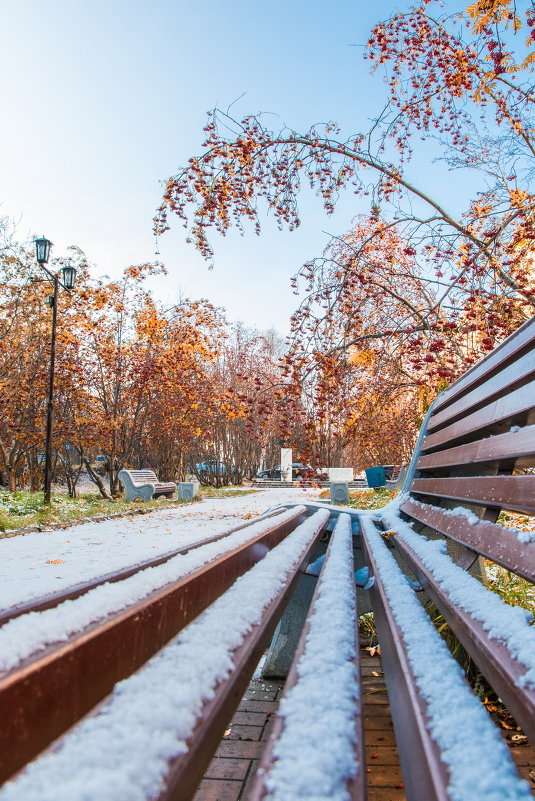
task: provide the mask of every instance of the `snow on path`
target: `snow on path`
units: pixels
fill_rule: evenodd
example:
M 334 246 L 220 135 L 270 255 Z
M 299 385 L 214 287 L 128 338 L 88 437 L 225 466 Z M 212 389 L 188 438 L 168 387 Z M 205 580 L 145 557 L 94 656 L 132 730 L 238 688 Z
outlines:
M 100 522 L 81 524 L 70 528 L 36 532 L 0 540 L 0 610 L 4 610 L 29 600 L 123 568 L 128 567 L 229 529 L 244 522 L 249 516 L 254 517 L 281 503 L 299 503 L 316 500 L 320 491 L 313 489 L 269 489 L 234 497 L 211 499 L 186 506 L 167 508 L 145 515 L 136 515 Z

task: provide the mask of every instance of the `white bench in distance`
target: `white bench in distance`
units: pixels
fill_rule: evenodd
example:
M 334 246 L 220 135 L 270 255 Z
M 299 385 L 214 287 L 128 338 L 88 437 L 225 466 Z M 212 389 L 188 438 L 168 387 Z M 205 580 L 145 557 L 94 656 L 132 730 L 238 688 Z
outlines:
M 144 501 L 149 501 L 162 495 L 170 499 L 177 490 L 176 483 L 170 482 L 163 483 L 158 481 L 156 474 L 151 469 L 133 470 L 124 469 L 119 472 L 118 477 L 124 487 L 127 501 L 134 501 L 138 499 Z

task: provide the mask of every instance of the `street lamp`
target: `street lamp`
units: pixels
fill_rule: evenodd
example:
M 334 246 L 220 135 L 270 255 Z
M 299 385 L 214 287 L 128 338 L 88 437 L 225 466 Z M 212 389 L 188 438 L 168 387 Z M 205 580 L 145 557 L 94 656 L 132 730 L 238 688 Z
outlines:
M 44 504 L 50 504 L 51 498 L 52 435 L 53 417 L 53 403 L 55 356 L 56 325 L 57 317 L 57 304 L 60 285 L 69 292 L 73 289 L 76 277 L 76 269 L 69 265 L 62 267 L 62 280 L 60 281 L 59 272 L 53 273 L 46 267 L 49 259 L 52 243 L 43 236 L 35 240 L 36 254 L 36 259 L 39 265 L 47 275 L 54 288 L 53 294 L 49 299 L 52 310 L 51 343 L 47 408 L 45 455 L 44 496 Z

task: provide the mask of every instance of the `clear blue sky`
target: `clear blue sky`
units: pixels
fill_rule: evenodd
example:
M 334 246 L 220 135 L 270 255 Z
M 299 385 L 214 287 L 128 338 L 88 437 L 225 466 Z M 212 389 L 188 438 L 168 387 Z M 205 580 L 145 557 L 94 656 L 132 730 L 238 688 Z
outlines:
M 161 196 L 160 183 L 199 150 L 206 111 L 216 104 L 225 107 L 245 94 L 234 106 L 235 116 L 257 111 L 274 112 L 273 126 L 308 127 L 311 123 L 336 119 L 347 134 L 366 127 L 366 120 L 379 110 L 384 90 L 380 76 L 370 77 L 368 64 L 362 58 L 362 47 L 374 22 L 389 15 L 401 5 L 386 0 L 364 1 L 273 0 L 269 3 L 169 0 L 16 0 L 1 0 L 2 47 L 0 53 L 3 111 L 0 129 L 0 213 L 19 220 L 19 237 L 43 233 L 54 242 L 54 256 L 67 255 L 67 245 L 78 244 L 95 264 L 97 272 L 115 276 L 127 265 L 155 259 L 151 220 Z M 302 227 L 296 233 L 279 232 L 267 218 L 263 237 L 233 235 L 216 241 L 216 267 L 212 273 L 193 248 L 185 244 L 185 230 L 177 224 L 160 241 L 161 258 L 169 270 L 168 278 L 154 281 L 156 296 L 171 303 L 180 295 L 206 298 L 227 308 L 229 317 L 260 328 L 275 327 L 284 334 L 297 298 L 290 292 L 289 279 L 305 260 L 320 254 L 328 239 L 324 231 L 341 235 L 361 208 L 348 192 L 333 217 L 325 217 L 318 199 L 304 198 Z

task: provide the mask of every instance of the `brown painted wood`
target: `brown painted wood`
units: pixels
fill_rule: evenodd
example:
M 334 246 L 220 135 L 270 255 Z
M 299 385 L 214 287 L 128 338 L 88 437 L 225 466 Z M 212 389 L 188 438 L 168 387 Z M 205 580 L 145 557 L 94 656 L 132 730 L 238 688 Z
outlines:
M 535 457 L 535 425 L 527 426 L 516 432 L 509 432 L 497 435 L 463 445 L 438 451 L 422 456 L 417 461 L 416 466 L 419 471 L 432 470 L 484 462 L 499 461 L 508 461 L 517 462 L 520 458 L 526 463 L 530 457 Z M 535 462 L 535 458 L 531 458 L 530 462 Z
M 454 500 L 465 501 L 495 508 L 504 508 L 530 514 L 535 512 L 535 476 L 492 476 L 488 477 L 462 477 L 416 479 L 411 483 L 410 493 L 415 493 Z
M 426 568 L 417 554 L 400 537 L 393 537 L 394 544 L 408 561 L 425 591 L 441 612 L 448 623 L 509 710 L 522 727 L 529 738 L 535 739 L 535 691 L 522 686 L 519 679 L 526 671 L 526 667 L 519 663 L 501 641 L 491 638 L 480 623 L 466 611 L 455 604 L 444 589 L 437 584 L 432 573 Z
M 246 529 L 257 523 L 262 519 L 266 519 L 282 513 L 283 509 L 276 509 L 260 517 L 229 529 L 221 533 L 163 554 L 156 558 L 144 561 L 128 568 L 112 572 L 88 581 L 78 583 L 67 589 L 63 590 L 30 600 L 0 612 L 0 626 L 13 619 L 27 613 L 43 611 L 54 607 L 67 600 L 74 600 L 89 591 L 105 583 L 113 583 L 128 578 L 145 569 L 159 566 L 175 556 L 184 554 L 203 546 L 217 541 L 237 531 Z M 296 507 L 295 518 L 301 515 L 304 507 Z
M 403 772 L 403 780 L 407 801 L 448 801 L 448 771 L 441 759 L 439 751 L 426 726 L 426 705 L 421 697 L 407 657 L 406 647 L 398 627 L 375 561 L 366 539 L 366 529 L 375 526 L 371 520 L 364 517 L 361 521 L 361 536 L 364 559 L 375 579 L 375 583 L 370 592 L 381 649 L 381 660 L 385 675 L 391 711 Z M 400 581 L 405 581 L 400 569 L 399 574 Z
M 458 440 L 500 423 L 505 424 L 508 420 L 516 419 L 526 415 L 529 411 L 535 407 L 535 382 L 530 382 L 504 397 L 500 398 L 475 412 L 448 426 L 435 433 L 425 437 L 422 444 L 422 451 L 427 451 L 444 445 L 451 446 Z
M 465 517 L 447 514 L 437 507 L 408 500 L 400 506 L 400 510 L 415 520 L 462 544 L 531 582 L 535 582 L 535 542 L 521 542 L 512 529 L 482 520 L 476 524 L 470 524 Z
M 441 394 L 434 405 L 435 412 L 451 403 L 460 395 L 470 391 L 483 380 L 512 363 L 524 352 L 535 347 L 535 316 L 521 326 L 484 359 L 476 364 Z
M 0 678 L 0 704 L 3 724 L 0 728 L 0 782 L 7 779 L 111 692 L 116 682 L 128 677 L 229 587 L 235 580 L 264 556 L 267 548 L 276 547 L 305 517 L 299 515 L 290 521 L 282 523 L 274 521 L 271 529 L 164 589 L 100 625 L 94 626 L 69 642 L 39 656 L 21 668 Z
M 364 733 L 362 707 L 360 699 L 355 699 L 355 760 L 359 767 L 357 777 L 347 785 L 348 794 L 352 801 L 366 801 L 367 796 L 366 769 L 366 757 L 364 743 Z M 264 780 L 267 773 L 271 770 L 274 760 L 274 749 L 277 742 L 284 730 L 284 719 L 278 714 L 274 721 L 269 739 L 261 759 L 258 771 L 247 795 L 247 801 L 262 801 L 268 793 Z M 304 651 L 310 627 L 310 617 L 314 610 L 315 604 L 321 592 L 323 580 L 323 572 L 330 555 L 332 539 L 331 538 L 319 579 L 311 602 L 310 607 L 285 686 L 283 698 L 299 682 L 298 665 Z M 358 670 L 359 666 L 358 617 L 357 611 L 354 628 L 355 636 L 354 648 L 357 655 L 355 660 Z M 356 604 L 356 596 L 351 599 Z
M 158 801 L 191 801 L 206 769 L 212 758 L 226 726 L 233 713 L 237 707 L 249 680 L 268 642 L 306 564 L 325 527 L 321 520 L 316 526 L 315 533 L 306 554 L 300 564 L 292 571 L 289 583 L 285 586 L 263 612 L 260 621 L 248 634 L 243 644 L 236 652 L 233 659 L 234 667 L 227 679 L 216 686 L 214 698 L 207 703 L 199 716 L 192 739 L 188 743 L 188 751 L 179 757 L 171 764 L 164 788 L 158 797 Z
M 483 383 L 478 386 L 470 392 L 465 392 L 454 402 L 432 415 L 428 423 L 428 431 L 434 430 L 456 417 L 470 413 L 475 407 L 491 402 L 509 393 L 519 384 L 535 378 L 535 350 L 526 353 L 514 363 L 514 369 L 509 366 Z

